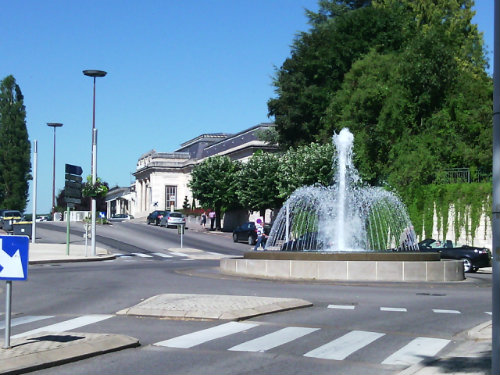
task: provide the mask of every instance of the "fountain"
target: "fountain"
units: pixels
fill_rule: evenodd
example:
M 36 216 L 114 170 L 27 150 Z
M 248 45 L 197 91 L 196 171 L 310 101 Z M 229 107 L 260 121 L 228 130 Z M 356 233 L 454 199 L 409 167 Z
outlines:
M 220 268 L 223 273 L 272 278 L 323 280 L 445 281 L 464 280 L 462 261 L 441 261 L 438 253 L 419 253 L 415 234 L 405 207 L 396 195 L 382 188 L 364 185 L 352 163 L 354 137 L 346 127 L 338 134 L 334 134 L 333 141 L 336 150 L 334 159 L 335 183 L 327 187 L 318 185 L 302 187 L 296 190 L 285 203 L 276 217 L 266 245 L 266 252 L 246 252 L 243 259 L 222 259 Z
M 384 251 L 388 249 L 395 249 L 401 251 L 417 251 L 416 237 L 405 207 L 396 195 L 382 188 L 367 186 L 363 184 L 352 162 L 353 135 L 345 128 L 338 134 L 334 134 L 333 141 L 336 151 L 336 157 L 334 158 L 335 182 L 331 187 L 311 186 L 299 188 L 292 194 L 278 214 L 271 231 L 267 244 L 268 250 L 298 251 L 353 252 L 366 251 Z

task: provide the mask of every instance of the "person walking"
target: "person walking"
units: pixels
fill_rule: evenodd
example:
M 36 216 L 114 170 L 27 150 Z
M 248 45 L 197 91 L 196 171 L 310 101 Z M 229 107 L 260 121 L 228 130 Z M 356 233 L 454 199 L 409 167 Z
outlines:
M 210 230 L 212 231 L 214 230 L 216 214 L 215 211 L 211 211 L 209 214 L 210 222 Z
M 203 211 L 201 217 L 201 225 L 205 230 L 206 226 L 207 216 L 205 212 L 206 211 Z
M 266 235 L 264 229 L 264 224 L 263 222 L 259 217 L 256 221 L 257 240 L 254 248 L 253 251 L 257 251 L 260 246 L 262 245 L 263 250 L 265 250 L 266 239 Z

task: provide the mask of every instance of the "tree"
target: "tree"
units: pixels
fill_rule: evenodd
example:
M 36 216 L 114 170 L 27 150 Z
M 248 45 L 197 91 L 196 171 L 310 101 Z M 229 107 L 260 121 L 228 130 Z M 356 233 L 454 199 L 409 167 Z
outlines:
M 277 185 L 279 192 L 279 198 L 285 200 L 298 188 L 304 186 L 317 184 L 318 183 L 325 186 L 331 185 L 333 181 L 333 170 L 332 166 L 333 160 L 333 147 L 331 143 L 327 144 L 323 144 L 311 143 L 310 145 L 302 146 L 296 149 L 290 148 L 280 159 L 277 175 Z
M 408 32 L 400 18 L 405 17 L 401 12 L 383 7 L 376 8 L 366 6 L 365 2 L 359 2 L 357 10 L 355 5 L 347 6 L 350 2 L 345 1 L 341 11 L 328 11 L 325 6 L 330 3 L 342 3 L 333 1 L 321 3 L 320 16 L 316 17 L 314 13 L 308 12 L 313 27 L 310 32 L 302 32 L 293 44 L 291 54 L 276 73 L 274 81 L 276 96 L 268 101 L 269 116 L 274 116 L 279 136 L 279 144 L 284 148 L 302 145 L 319 140 L 325 113 L 334 92 L 340 89 L 344 76 L 350 69 L 353 63 L 374 47 L 379 51 L 392 51 L 400 48 Z M 333 14 L 335 17 L 325 19 L 325 14 Z
M 27 204 L 29 186 L 28 182 L 31 178 L 31 161 L 30 154 L 31 146 L 29 141 L 25 118 L 26 114 L 22 93 L 13 76 L 10 75 L 1 81 L 0 86 L 0 207 L 4 207 L 24 211 Z
M 278 196 L 279 193 L 276 182 L 277 178 L 277 171 L 280 164 L 279 155 L 257 151 L 250 159 L 248 163 L 244 164 L 238 174 L 238 186 L 237 195 L 242 206 L 253 211 L 259 211 L 261 216 L 264 216 L 266 209 L 273 209 L 279 207 L 283 201 Z
M 237 173 L 241 167 L 240 162 L 233 162 L 228 156 L 215 156 L 207 159 L 194 167 L 191 175 L 191 179 L 189 186 L 193 193 L 193 197 L 199 201 L 202 207 L 214 209 L 216 214 L 216 228 L 221 229 L 221 217 L 222 213 L 231 208 L 239 207 L 236 191 L 237 191 Z

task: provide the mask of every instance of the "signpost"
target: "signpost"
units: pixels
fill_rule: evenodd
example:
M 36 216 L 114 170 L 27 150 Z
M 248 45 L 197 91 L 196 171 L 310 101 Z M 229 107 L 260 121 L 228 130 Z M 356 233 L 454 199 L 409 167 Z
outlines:
M 25 236 L 0 236 L 0 280 L 6 280 L 6 296 L 5 331 L 5 340 L 3 348 L 6 349 L 10 348 L 11 309 L 12 295 L 12 281 L 17 280 L 26 281 L 28 274 L 28 267 L 29 237 Z
M 79 166 L 69 164 L 65 164 L 65 187 L 64 198 L 67 205 L 67 250 L 66 252 L 69 256 L 69 248 L 70 226 L 70 208 L 75 207 L 75 204 L 81 204 L 82 186 L 82 179 L 81 175 L 83 171 L 81 167 Z

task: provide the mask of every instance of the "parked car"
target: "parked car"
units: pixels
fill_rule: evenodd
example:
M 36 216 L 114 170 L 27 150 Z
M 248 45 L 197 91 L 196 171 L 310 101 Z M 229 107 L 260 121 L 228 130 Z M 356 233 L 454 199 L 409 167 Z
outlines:
M 233 230 L 233 242 L 246 242 L 250 245 L 255 245 L 257 238 L 257 230 L 254 222 L 246 222 Z M 268 236 L 271 228 L 269 224 L 264 224 L 264 233 Z
M 124 214 L 113 214 L 108 220 L 108 221 L 113 222 L 120 222 L 129 220 L 133 218 L 132 215 Z
M 479 268 L 490 267 L 491 265 L 491 253 L 489 249 L 480 247 L 474 247 L 466 245 L 456 246 L 451 240 L 447 240 L 442 243 L 433 239 L 425 239 L 419 243 L 419 247 L 420 251 L 433 252 L 439 252 L 442 259 L 450 259 L 463 260 L 464 264 L 464 272 L 476 272 Z
M 8 231 L 12 231 L 12 224 L 16 222 L 18 222 L 22 220 L 22 214 L 17 210 L 3 210 L 0 214 L 0 228 L 5 230 Z
M 160 222 L 163 217 L 167 212 L 168 211 L 162 210 L 155 210 L 147 216 L 147 223 L 148 225 L 154 223 L 155 225 L 159 225 Z
M 161 220 L 159 225 L 163 227 L 177 227 L 177 225 L 184 225 L 186 224 L 186 220 L 183 214 L 179 212 L 166 212 L 166 213 Z

